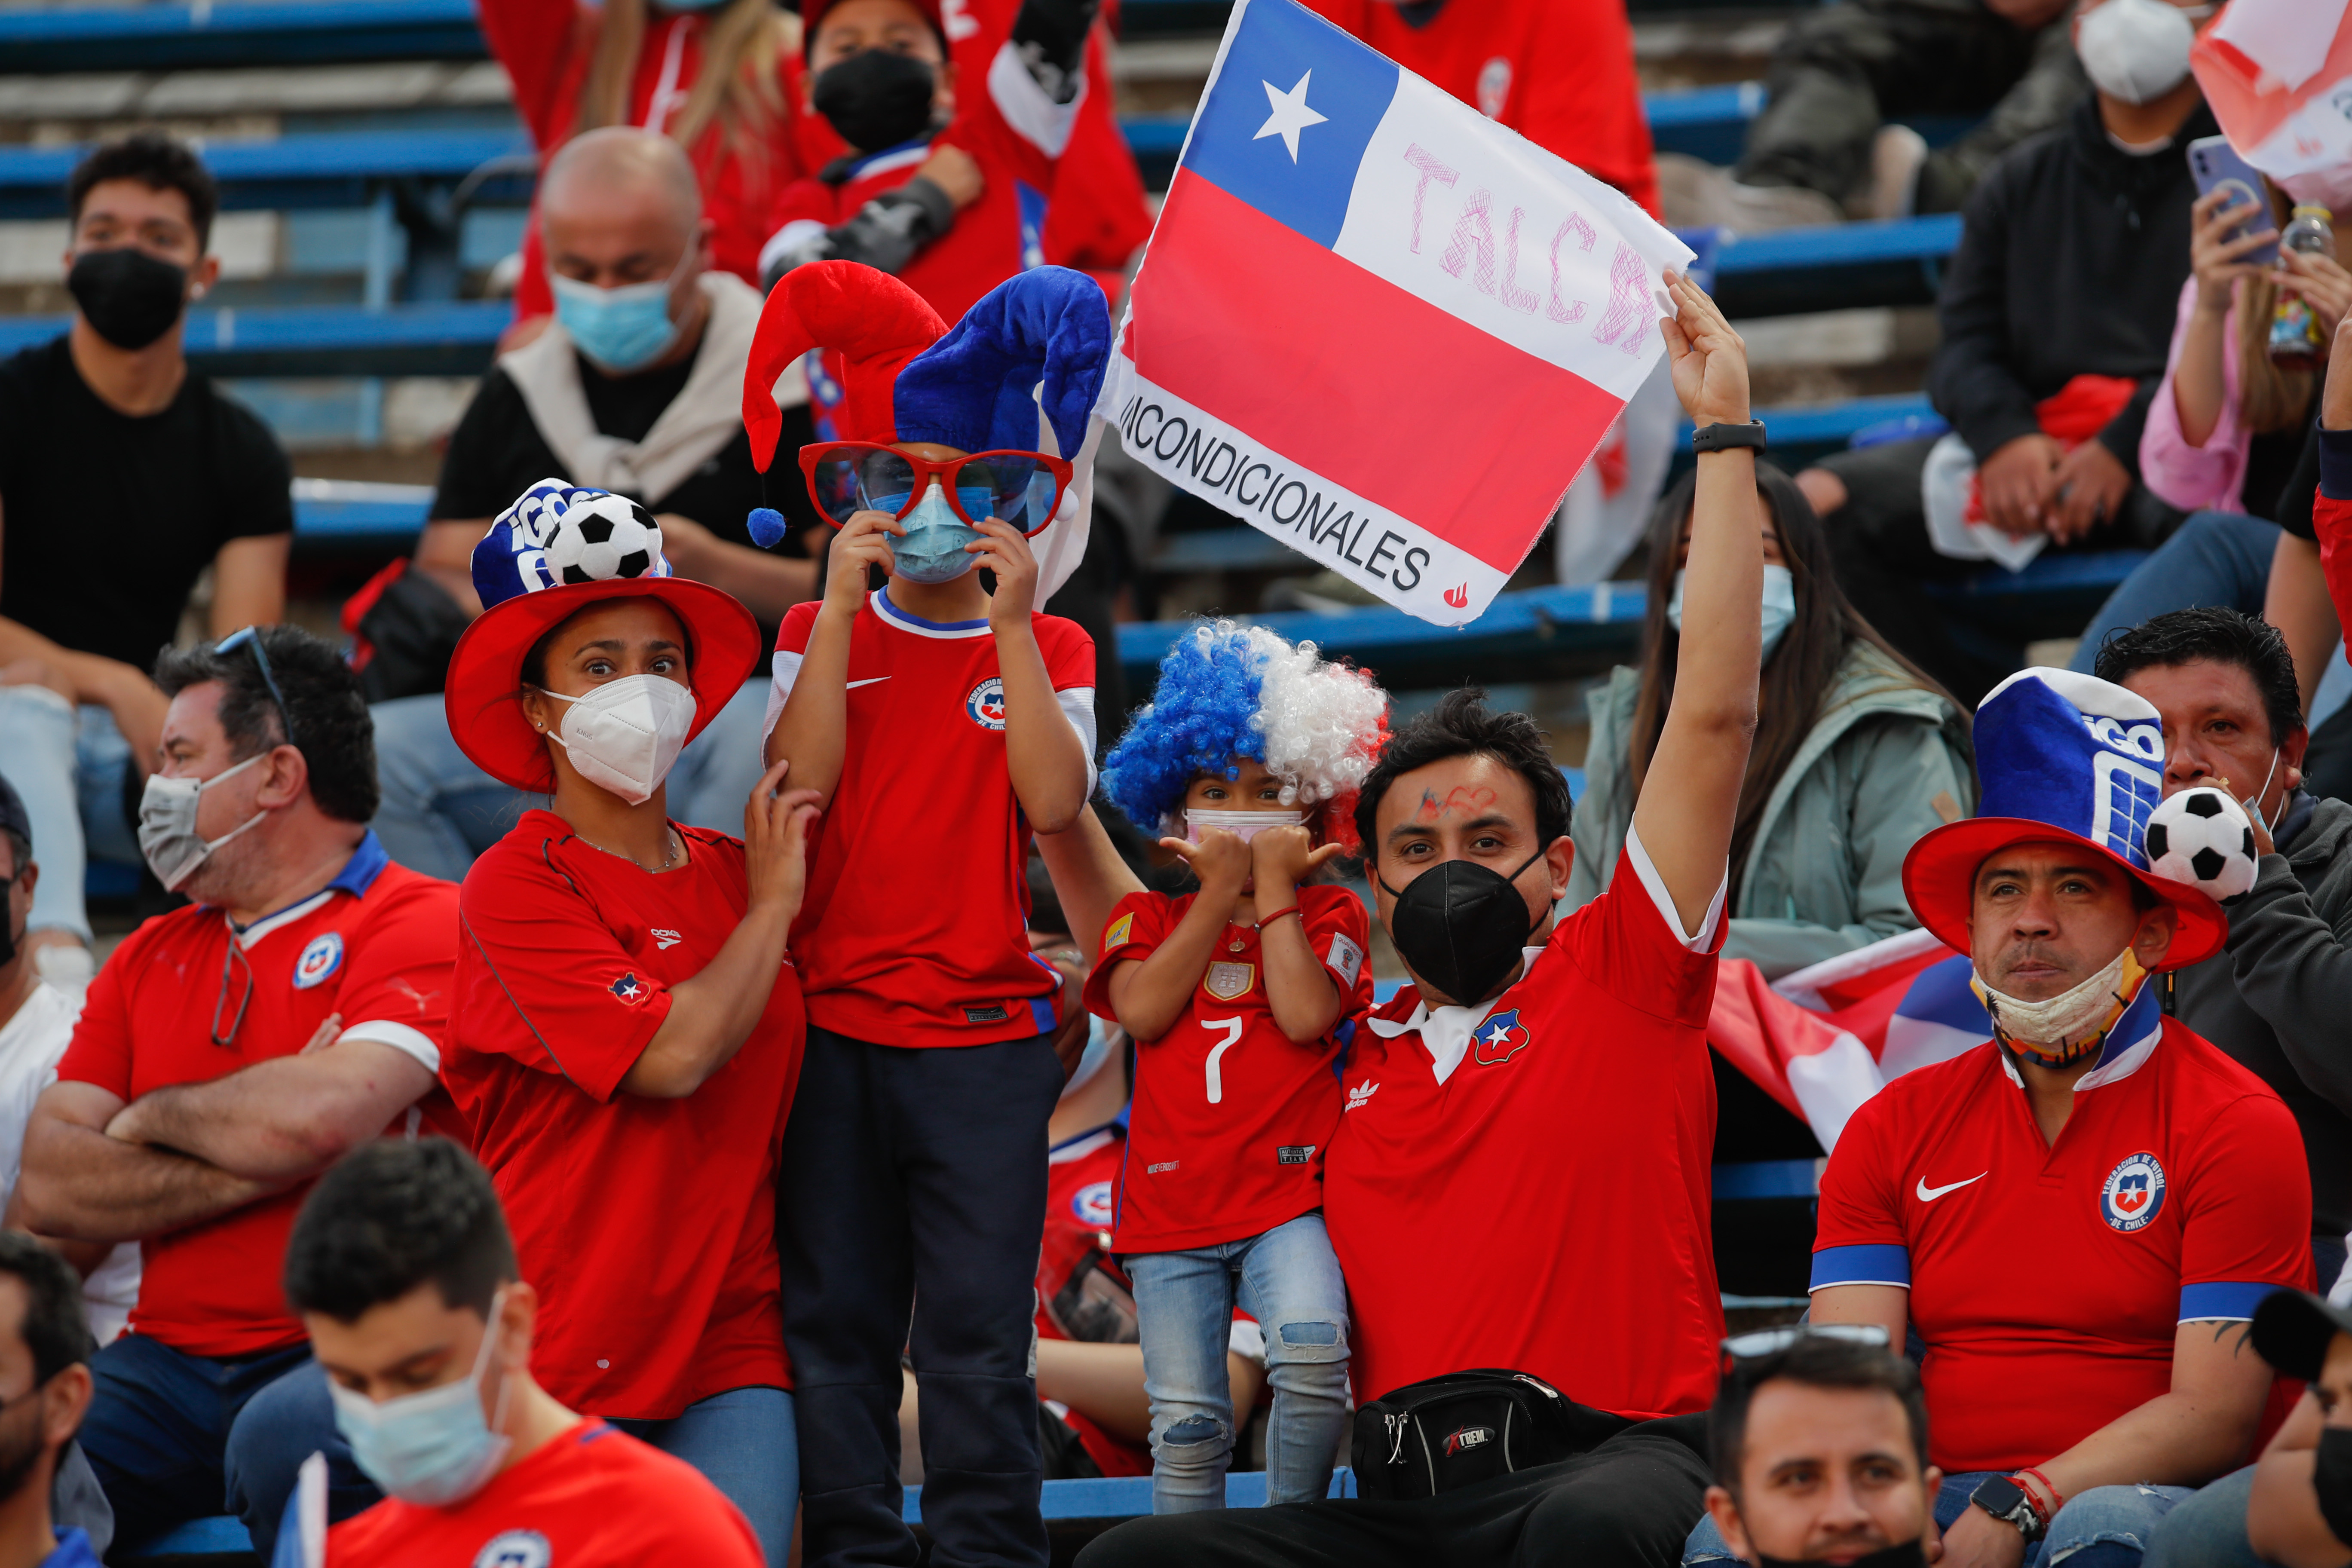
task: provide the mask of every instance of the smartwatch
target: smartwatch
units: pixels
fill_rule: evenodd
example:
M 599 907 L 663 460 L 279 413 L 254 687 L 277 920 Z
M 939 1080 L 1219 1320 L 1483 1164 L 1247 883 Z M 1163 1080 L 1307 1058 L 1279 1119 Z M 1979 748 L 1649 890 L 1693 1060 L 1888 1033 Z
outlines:
M 1713 423 L 1696 428 L 1692 434 L 1692 447 L 1695 453 L 1702 454 L 1738 447 L 1747 447 L 1760 452 L 1767 448 L 1766 427 L 1761 420 L 1752 419 L 1743 424 Z
M 1969 1500 L 1974 1506 L 2017 1528 L 2028 1543 L 2041 1539 L 2044 1532 L 2044 1522 L 2026 1491 L 2007 1475 L 1995 1475 L 1981 1482 Z

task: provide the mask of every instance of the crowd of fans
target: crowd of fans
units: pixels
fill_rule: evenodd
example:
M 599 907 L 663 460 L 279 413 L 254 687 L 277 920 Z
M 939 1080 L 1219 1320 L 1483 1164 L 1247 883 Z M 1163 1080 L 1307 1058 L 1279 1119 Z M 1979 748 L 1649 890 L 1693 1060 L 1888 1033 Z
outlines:
M 1199 622 L 1129 711 L 1111 631 L 1126 544 L 1101 516 L 1080 553 L 1040 536 L 1072 492 L 1147 202 L 1108 110 L 1107 26 L 1093 0 L 483 1 L 483 25 L 543 158 L 513 325 L 448 443 L 422 540 L 346 605 L 340 642 L 286 625 L 289 464 L 267 428 L 186 362 L 180 322 L 216 279 L 214 180 L 185 144 L 141 132 L 91 153 L 69 184 L 71 329 L 0 371 L 0 1563 L 90 1563 L 227 1511 L 266 1563 L 912 1563 L 911 1482 L 935 1562 L 1045 1563 L 1041 1481 L 1149 1474 L 1153 1511 L 1088 1543 L 1086 1564 L 2190 1564 L 2352 1562 L 2352 707 L 2336 688 L 2352 575 L 2352 276 L 2324 251 L 2275 248 L 2286 195 L 2199 195 L 2189 145 L 2216 133 L 2185 52 L 2204 8 L 2154 0 L 1835 0 L 1790 27 L 1736 169 L 1652 157 L 1621 5 L 1310 0 L 1328 19 L 1674 220 L 1759 226 L 1958 210 L 1928 392 L 1951 430 L 1777 468 L 1753 445 L 1747 345 L 1694 279 L 1670 275 L 1659 391 L 1713 439 L 1648 510 L 1641 658 L 1594 686 L 1580 801 L 1534 721 L 1465 689 L 1405 720 L 1372 676 L 1252 625 Z M 1707 1045 L 1722 962 L 1778 980 L 1922 931 L 1967 959 L 1990 1038 L 1893 1079 L 1830 1140 Z M 2070 668 L 2020 668 L 1929 587 L 2037 551 L 2152 550 L 2084 629 Z M 2168 875 L 2150 815 L 2189 790 L 2245 820 L 2242 882 Z M 1711 1201 L 1717 1162 L 1826 1156 L 1818 1194 L 1754 1226 Z M 1783 1264 L 1811 1279 L 1803 1321 L 1727 1336 L 1724 1289 Z M 143 921 L 98 962 L 82 888 L 92 860 L 140 867 Z M 2324 353 L 2273 353 L 2283 303 L 2317 323 Z M 1225 1510 L 1228 1472 L 1262 1462 L 1269 1509 Z M 1982 115 L 1943 149 L 1887 119 Z

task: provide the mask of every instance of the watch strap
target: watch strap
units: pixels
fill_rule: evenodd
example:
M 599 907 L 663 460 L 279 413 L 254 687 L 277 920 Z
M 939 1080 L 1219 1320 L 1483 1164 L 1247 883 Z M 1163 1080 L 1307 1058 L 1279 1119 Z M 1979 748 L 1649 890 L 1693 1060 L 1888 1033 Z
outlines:
M 1970 1504 L 2017 1528 L 2028 1542 L 2041 1539 L 2046 1525 L 2027 1490 L 2006 1474 L 1989 1477 L 1970 1495 Z
M 1767 447 L 1766 426 L 1760 419 L 1752 419 L 1745 423 L 1712 423 L 1694 428 L 1691 438 L 1694 453 L 1704 453 L 1743 447 L 1761 452 Z

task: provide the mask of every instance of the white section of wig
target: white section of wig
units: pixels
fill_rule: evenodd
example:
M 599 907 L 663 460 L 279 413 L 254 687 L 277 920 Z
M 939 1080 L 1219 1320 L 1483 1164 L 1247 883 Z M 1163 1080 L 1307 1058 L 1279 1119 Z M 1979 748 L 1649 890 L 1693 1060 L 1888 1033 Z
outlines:
M 1285 805 L 1313 805 L 1359 789 L 1373 764 L 1388 705 L 1387 694 L 1361 669 L 1322 660 L 1312 642 L 1294 646 L 1263 626 L 1244 627 L 1254 653 L 1265 658 L 1261 705 L 1252 722 L 1265 735 L 1266 768 L 1285 781 L 1281 799 Z

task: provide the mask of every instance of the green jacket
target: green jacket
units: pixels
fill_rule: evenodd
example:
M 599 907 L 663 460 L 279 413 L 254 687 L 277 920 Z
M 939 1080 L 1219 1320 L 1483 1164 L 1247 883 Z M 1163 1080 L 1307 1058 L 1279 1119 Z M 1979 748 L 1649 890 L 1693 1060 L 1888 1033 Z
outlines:
M 1914 842 L 1951 816 L 1971 815 L 1976 798 L 1972 750 L 1961 712 L 1950 700 L 1917 686 L 1874 646 L 1854 643 L 1824 701 L 1824 711 L 1773 790 L 1760 819 L 1747 866 L 1728 901 L 1731 921 L 1722 956 L 1753 961 L 1769 980 L 1917 926 L 1900 884 L 1903 859 Z M 1561 910 L 1581 907 L 1606 887 L 1622 851 L 1634 803 L 1628 750 L 1641 679 L 1639 669 L 1621 666 L 1591 698 L 1586 791 L 1574 814 L 1575 862 Z

